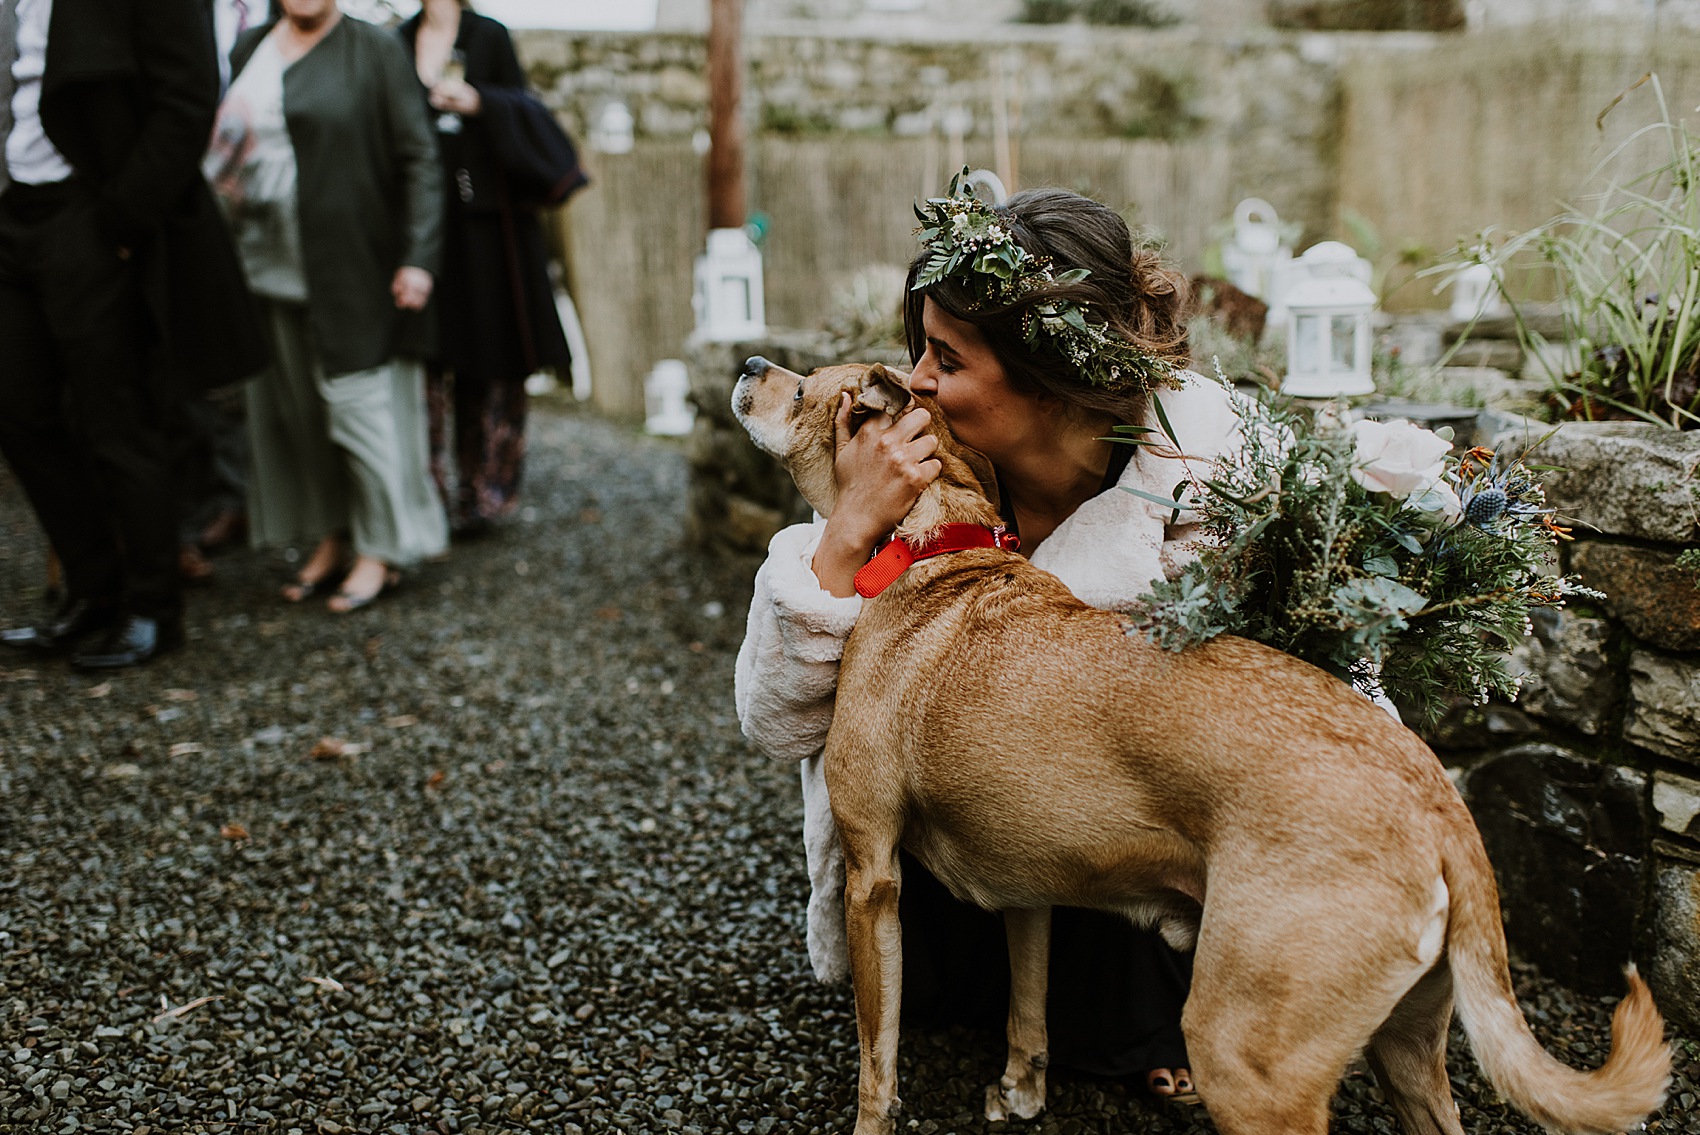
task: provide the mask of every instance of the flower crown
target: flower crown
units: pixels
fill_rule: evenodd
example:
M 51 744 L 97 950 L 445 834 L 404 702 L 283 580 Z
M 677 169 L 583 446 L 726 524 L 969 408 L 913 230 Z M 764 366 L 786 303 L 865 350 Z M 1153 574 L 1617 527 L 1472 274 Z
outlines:
M 979 199 L 964 178 L 968 169 L 952 178 L 947 195 L 914 207 L 921 224 L 915 232 L 928 255 L 911 290 L 921 290 L 947 278 L 958 277 L 970 293 L 970 308 L 977 310 L 987 304 L 1013 304 L 1048 286 L 1076 284 L 1091 275 L 1084 267 L 1056 273 L 1048 256 L 1035 256 L 1019 244 L 992 208 Z M 1154 390 L 1158 386 L 1180 387 L 1176 365 L 1149 353 L 1110 330 L 1104 322 L 1092 319 L 1089 304 L 1049 297 L 1028 307 L 1020 316 L 1023 335 L 1030 348 L 1038 350 L 1045 339 L 1069 361 L 1087 384 L 1114 392 Z

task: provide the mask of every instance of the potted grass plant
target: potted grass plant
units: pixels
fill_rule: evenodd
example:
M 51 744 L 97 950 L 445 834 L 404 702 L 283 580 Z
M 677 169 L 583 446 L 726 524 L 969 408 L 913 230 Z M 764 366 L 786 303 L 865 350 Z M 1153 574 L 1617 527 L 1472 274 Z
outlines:
M 1557 421 L 1639 421 L 1680 431 L 1700 427 L 1700 150 L 1684 123 L 1672 119 L 1656 75 L 1647 74 L 1601 114 L 1601 120 L 1630 92 L 1645 85 L 1658 105 L 1658 116 L 1611 150 L 1589 176 L 1582 205 L 1567 209 L 1533 229 L 1508 235 L 1490 229 L 1461 245 L 1457 255 L 1424 273 L 1445 275 L 1447 283 L 1470 265 L 1487 264 L 1500 284 L 1511 278 L 1530 279 L 1530 292 L 1540 292 L 1542 275 L 1557 298 L 1561 319 L 1557 342 L 1540 333 L 1519 295 L 1505 294 L 1526 356 L 1547 371 L 1551 414 Z

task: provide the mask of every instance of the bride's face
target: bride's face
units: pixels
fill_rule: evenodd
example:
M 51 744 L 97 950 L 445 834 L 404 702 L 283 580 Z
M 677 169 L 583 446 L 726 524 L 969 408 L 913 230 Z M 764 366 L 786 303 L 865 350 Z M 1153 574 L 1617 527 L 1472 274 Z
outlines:
M 996 465 L 1048 428 L 1048 417 L 1039 399 L 1015 388 L 998 360 L 975 326 L 954 317 L 927 298 L 924 303 L 922 324 L 926 340 L 925 352 L 915 365 L 910 383 L 914 392 L 934 396 L 956 439 L 986 455 Z

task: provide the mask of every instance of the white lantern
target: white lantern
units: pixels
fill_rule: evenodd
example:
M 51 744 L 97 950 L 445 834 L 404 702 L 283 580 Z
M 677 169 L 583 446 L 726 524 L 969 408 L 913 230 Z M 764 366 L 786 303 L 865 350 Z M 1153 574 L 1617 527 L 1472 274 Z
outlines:
M 731 342 L 759 338 L 766 334 L 761 254 L 743 228 L 709 230 L 706 253 L 696 259 L 693 304 L 699 338 L 715 342 Z
M 635 143 L 635 119 L 629 107 L 618 99 L 605 103 L 596 116 L 589 134 L 588 142 L 593 150 L 606 154 L 626 154 L 633 150 Z
M 651 434 L 677 436 L 689 434 L 694 426 L 695 411 L 688 401 L 689 379 L 686 363 L 678 359 L 659 360 L 645 381 L 646 420 L 644 429 Z
M 1376 306 L 1376 296 L 1368 284 L 1370 265 L 1344 244 L 1324 241 L 1294 260 L 1287 273 L 1286 297 L 1288 370 L 1281 387 L 1283 394 L 1304 398 L 1330 398 L 1374 393 L 1375 388 L 1371 372 L 1371 315 Z
M 1223 264 L 1230 281 L 1237 287 L 1269 304 L 1269 321 L 1277 324 L 1282 316 L 1280 289 L 1281 266 L 1291 258 L 1291 249 L 1281 243 L 1278 217 L 1273 207 L 1261 198 L 1247 198 L 1239 203 L 1234 212 L 1233 234 L 1223 249 Z
M 1493 269 L 1489 265 L 1477 263 L 1460 270 L 1454 280 L 1449 314 L 1456 322 L 1467 322 L 1483 318 L 1491 318 L 1504 314 L 1504 304 Z

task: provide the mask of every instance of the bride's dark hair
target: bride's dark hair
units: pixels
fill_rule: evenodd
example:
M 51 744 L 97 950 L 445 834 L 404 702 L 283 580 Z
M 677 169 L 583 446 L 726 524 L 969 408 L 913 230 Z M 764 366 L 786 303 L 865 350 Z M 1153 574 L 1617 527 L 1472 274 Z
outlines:
M 1017 242 L 1032 255 L 1049 257 L 1056 273 L 1083 267 L 1091 273 L 1084 281 L 1032 291 L 1016 303 L 975 306 L 977 297 L 953 275 L 917 291 L 912 288 L 929 254 L 925 251 L 910 265 L 904 301 L 905 336 L 912 362 L 918 362 L 926 347 L 922 316 L 925 298 L 930 298 L 947 313 L 976 327 L 1016 388 L 1055 398 L 1084 409 L 1109 413 L 1121 421 L 1141 421 L 1147 396 L 1139 390 L 1114 391 L 1088 384 L 1069 360 L 1044 338 L 1035 351 L 1021 331 L 1023 313 L 1048 298 L 1062 298 L 1087 307 L 1089 318 L 1104 321 L 1112 331 L 1154 356 L 1184 368 L 1189 352 L 1185 312 L 1190 297 L 1185 277 L 1164 263 L 1156 249 L 1136 242 L 1120 215 L 1100 202 L 1063 189 L 1042 188 L 1018 192 L 993 210 Z

